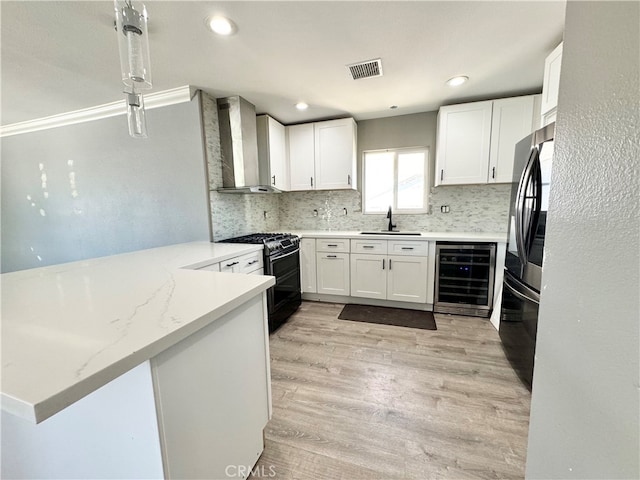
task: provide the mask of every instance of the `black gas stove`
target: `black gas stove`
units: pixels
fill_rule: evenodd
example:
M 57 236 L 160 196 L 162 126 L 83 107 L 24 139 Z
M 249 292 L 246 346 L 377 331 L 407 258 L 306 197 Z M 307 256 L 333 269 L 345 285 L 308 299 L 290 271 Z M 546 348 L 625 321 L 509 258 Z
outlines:
M 272 257 L 286 255 L 286 254 L 299 249 L 299 238 L 295 235 L 287 233 L 258 233 L 227 239 L 222 242 L 229 243 L 262 244 L 265 246 L 265 256 Z
M 228 239 L 221 242 L 228 243 L 264 244 L 264 274 L 276 276 L 276 285 L 267 290 L 267 300 L 269 315 L 269 329 L 272 333 L 292 314 L 297 310 L 301 303 L 300 264 L 299 253 L 299 239 L 296 235 L 285 233 L 257 233 Z

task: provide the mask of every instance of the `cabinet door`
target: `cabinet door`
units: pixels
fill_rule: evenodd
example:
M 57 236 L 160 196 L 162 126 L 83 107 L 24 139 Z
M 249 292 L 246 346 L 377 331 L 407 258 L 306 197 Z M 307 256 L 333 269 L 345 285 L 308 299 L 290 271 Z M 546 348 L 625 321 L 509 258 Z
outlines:
M 492 107 L 492 101 L 487 101 L 441 107 L 438 116 L 438 135 L 436 157 L 436 174 L 435 185 L 476 184 L 487 183 L 487 175 L 489 159 Z
M 350 292 L 349 277 L 349 254 L 345 253 L 316 253 L 317 265 L 317 293 L 322 294 L 344 295 L 348 296 Z
M 400 256 L 388 256 L 387 291 L 387 299 L 390 300 L 419 303 L 425 303 L 427 296 L 427 257 Z
M 543 117 L 549 112 L 553 110 L 557 107 L 558 96 L 560 79 L 563 44 L 561 43 L 545 60 L 541 109 L 541 114 Z
M 303 293 L 317 293 L 316 266 L 316 240 L 308 238 L 301 239 L 300 256 L 301 289 Z
M 534 130 L 533 121 L 534 96 L 525 96 L 501 99 L 493 101 L 490 154 L 488 177 L 488 183 L 512 183 L 515 145 Z
M 352 118 L 314 123 L 315 139 L 315 152 L 316 188 L 321 190 L 344 189 L 355 189 L 356 143 L 356 126 Z
M 387 260 L 385 255 L 351 254 L 350 262 L 351 290 L 351 296 L 368 298 L 387 299 Z
M 285 191 L 289 190 L 287 162 L 286 139 L 285 127 L 274 119 L 269 118 L 270 152 L 271 177 L 272 185 L 281 190 Z
M 315 180 L 314 158 L 315 154 L 314 143 L 314 128 L 312 123 L 296 125 L 286 127 L 288 142 L 289 163 L 290 185 L 290 190 L 311 190 L 315 188 Z

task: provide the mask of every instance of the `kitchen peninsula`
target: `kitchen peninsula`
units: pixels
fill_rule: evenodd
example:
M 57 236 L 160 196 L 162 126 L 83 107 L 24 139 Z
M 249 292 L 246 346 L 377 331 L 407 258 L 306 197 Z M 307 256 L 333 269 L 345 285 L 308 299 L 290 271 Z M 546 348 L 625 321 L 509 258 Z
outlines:
M 268 336 L 265 291 L 275 283 L 273 277 L 224 273 L 198 269 L 229 258 L 259 250 L 260 246 L 194 242 L 10 273 L 2 275 L 2 478 L 208 478 L 224 476 L 226 465 L 253 465 L 263 450 L 263 429 L 271 415 Z

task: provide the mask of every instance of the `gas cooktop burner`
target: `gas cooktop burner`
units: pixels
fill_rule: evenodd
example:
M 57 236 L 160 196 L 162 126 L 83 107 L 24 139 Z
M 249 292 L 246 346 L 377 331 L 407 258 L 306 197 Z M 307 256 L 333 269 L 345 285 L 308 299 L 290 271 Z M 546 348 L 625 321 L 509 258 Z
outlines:
M 235 243 L 258 244 L 264 245 L 266 257 L 281 256 L 299 248 L 299 237 L 289 233 L 257 233 L 238 237 L 231 238 L 221 241 L 224 243 Z
M 264 243 L 293 238 L 296 236 L 291 234 L 285 233 L 256 233 L 254 234 L 246 235 L 227 239 L 222 242 L 229 243 L 242 243 L 257 244 Z

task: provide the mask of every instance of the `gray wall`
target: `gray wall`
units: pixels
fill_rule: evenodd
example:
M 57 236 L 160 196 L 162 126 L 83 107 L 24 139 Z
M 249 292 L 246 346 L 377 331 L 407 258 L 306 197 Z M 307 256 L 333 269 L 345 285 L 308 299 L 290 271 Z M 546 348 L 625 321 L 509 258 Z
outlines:
M 1 212 L 2 272 L 6 272 L 196 240 L 209 240 L 207 190 L 199 102 L 196 98 L 190 102 L 147 111 L 149 139 L 135 139 L 128 136 L 126 117 L 119 116 L 73 125 L 2 138 L 2 197 Z
M 535 367 L 526 476 L 530 478 L 560 479 L 575 478 L 640 478 L 639 403 L 639 314 L 640 310 L 639 243 L 640 74 L 640 2 L 567 2 L 566 23 L 549 216 Z
M 394 216 L 394 223 L 404 230 L 445 231 L 507 232 L 510 185 L 470 185 L 466 186 L 454 186 L 432 187 L 429 197 L 432 212 L 428 214 Z M 280 201 L 280 229 L 285 230 L 366 230 L 386 228 L 387 222 L 384 215 L 362 215 L 361 196 L 360 191 L 321 191 L 317 192 L 293 192 L 282 194 Z M 437 111 L 370 120 L 358 121 L 358 183 L 361 191 L 362 167 L 362 152 L 368 150 L 421 146 L 429 147 L 431 169 L 430 182 L 432 186 L 435 163 Z M 450 213 L 444 214 L 440 212 L 440 205 L 450 205 Z M 313 217 L 313 209 L 318 209 L 319 216 Z M 348 215 L 342 214 L 345 207 Z

